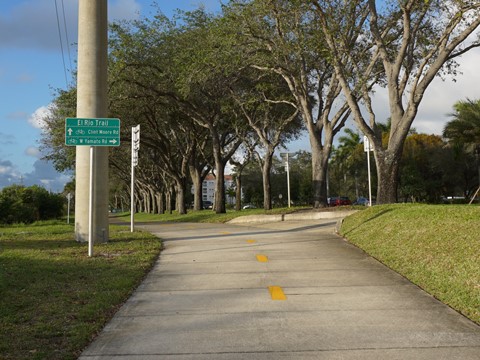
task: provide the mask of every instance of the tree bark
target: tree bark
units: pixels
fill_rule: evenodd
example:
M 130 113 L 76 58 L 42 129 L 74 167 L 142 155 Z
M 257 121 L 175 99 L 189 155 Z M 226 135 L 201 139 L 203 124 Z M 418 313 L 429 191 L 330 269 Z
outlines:
M 327 207 L 327 172 L 328 156 L 326 156 L 323 149 L 317 144 L 316 147 L 311 141 L 312 157 L 312 176 L 313 198 L 313 204 L 312 204 L 314 208 L 322 208 Z
M 193 166 L 192 165 L 189 167 L 190 175 L 192 180 L 194 192 L 194 201 L 193 210 L 201 210 L 202 208 L 202 180 L 201 176 L 200 171 Z
M 225 196 L 224 170 L 223 162 L 221 160 L 218 164 L 216 159 L 216 184 L 214 204 L 215 212 L 218 214 L 222 213 L 226 213 Z
M 264 160 L 262 168 L 263 187 L 264 197 L 264 210 L 272 210 L 271 182 L 270 174 L 272 163 L 273 151 L 268 150 L 266 155 L 263 160 Z
M 402 145 L 399 149 L 398 145 L 397 147 L 390 147 L 386 150 L 379 149 L 374 152 L 378 179 L 377 197 L 376 202 L 378 204 L 383 204 L 396 203 L 398 199 L 397 197 L 398 181 L 400 164 L 403 147 Z
M 241 186 L 242 182 L 241 181 L 241 173 L 238 173 L 235 178 L 236 186 L 236 197 L 235 210 L 237 211 L 241 211 L 241 204 L 242 198 L 241 200 L 242 195 Z
M 186 214 L 185 197 L 186 186 L 186 182 L 182 179 L 177 179 L 176 184 L 176 208 L 179 214 L 182 215 Z

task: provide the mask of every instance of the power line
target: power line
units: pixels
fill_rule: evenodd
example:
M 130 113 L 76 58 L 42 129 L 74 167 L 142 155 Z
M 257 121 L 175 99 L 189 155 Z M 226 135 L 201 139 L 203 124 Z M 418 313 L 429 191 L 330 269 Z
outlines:
M 63 43 L 62 39 L 60 23 L 58 10 L 57 1 L 58 0 L 54 0 L 55 4 L 56 13 L 57 25 L 59 37 L 60 45 L 61 49 L 62 57 L 64 72 L 65 80 L 66 84 L 66 88 L 68 88 L 68 81 L 67 72 L 63 47 Z
M 73 68 L 72 65 L 71 53 L 70 48 L 70 44 L 68 36 L 67 24 L 66 19 L 65 13 L 64 0 L 62 0 L 62 9 L 64 22 L 64 26 L 66 42 L 67 52 L 69 60 L 69 68 L 70 72 L 71 72 Z

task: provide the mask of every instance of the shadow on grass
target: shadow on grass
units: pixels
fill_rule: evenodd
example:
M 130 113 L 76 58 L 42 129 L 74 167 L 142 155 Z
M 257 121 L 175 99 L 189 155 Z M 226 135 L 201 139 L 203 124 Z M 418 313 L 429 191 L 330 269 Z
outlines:
M 386 208 L 388 209 L 383 209 L 373 214 L 371 215 L 373 216 L 368 217 L 357 226 L 351 228 L 349 231 L 345 232 L 342 233 L 343 236 L 346 236 L 354 231 L 360 227 L 365 225 L 365 223 L 367 223 L 379 218 L 392 211 L 394 210 L 390 208 Z
M 0 279 L 0 339 L 1 359 L 21 359 L 34 358 L 31 354 L 38 354 L 35 358 L 50 359 L 72 359 L 77 357 L 82 349 L 91 341 L 93 335 L 100 330 L 141 281 L 159 255 L 155 245 L 146 250 L 139 242 L 139 246 L 99 246 L 92 259 L 87 256 L 86 245 L 70 241 L 41 241 L 35 241 L 36 248 L 31 249 L 32 241 L 21 241 L 20 245 L 11 247 L 17 249 L 27 246 L 29 251 L 24 250 L 1 257 Z M 78 247 L 78 250 L 65 248 Z

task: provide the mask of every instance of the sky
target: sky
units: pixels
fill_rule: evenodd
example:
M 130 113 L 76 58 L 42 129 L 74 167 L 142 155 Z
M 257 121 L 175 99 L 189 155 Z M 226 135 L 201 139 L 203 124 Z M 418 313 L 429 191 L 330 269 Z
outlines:
M 0 188 L 14 184 L 22 184 L 28 186 L 36 184 L 55 192 L 62 191 L 64 184 L 71 179 L 71 174 L 60 174 L 55 171 L 51 163 L 41 160 L 42 156 L 39 149 L 42 130 L 39 118 L 46 110 L 54 97 L 55 89 L 66 89 L 71 82 L 71 70 L 75 67 L 78 17 L 78 0 L 0 0 Z M 453 104 L 460 100 L 480 98 L 480 48 L 465 54 L 460 61 L 461 74 L 457 76 L 456 81 L 436 79 L 428 89 L 413 126 L 419 133 L 440 134 L 452 111 Z M 145 0 L 108 0 L 109 21 L 125 19 L 130 20 L 151 14 L 153 1 Z M 175 8 L 186 10 L 195 9 L 201 4 L 211 11 L 219 11 L 221 1 L 215 0 L 155 0 L 166 16 L 171 16 Z M 385 91 L 379 90 L 375 97 L 375 103 L 380 110 L 377 118 L 388 117 Z M 306 136 L 289 146 L 288 151 L 309 150 Z M 60 23 L 62 41 L 60 40 L 58 27 Z

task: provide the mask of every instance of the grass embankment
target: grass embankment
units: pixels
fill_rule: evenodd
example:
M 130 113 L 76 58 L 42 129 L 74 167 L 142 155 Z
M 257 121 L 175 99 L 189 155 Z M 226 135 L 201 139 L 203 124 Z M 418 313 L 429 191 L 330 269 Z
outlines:
M 159 254 L 161 245 L 158 239 L 147 233 L 137 232 L 131 233 L 127 227 L 112 226 L 110 232 L 110 241 L 106 244 L 95 244 L 93 258 L 87 257 L 87 245 L 74 242 L 74 226 L 58 223 L 42 223 L 28 226 L 0 227 L 0 359 L 76 359 L 80 352 L 104 325 L 140 282 Z
M 305 209 L 312 209 L 305 207 L 286 207 L 282 208 L 275 208 L 271 210 L 257 209 L 247 209 L 239 211 L 231 210 L 227 210 L 227 212 L 223 214 L 217 214 L 211 210 L 199 210 L 201 211 L 188 210 L 186 215 L 180 215 L 175 211 L 171 214 L 154 214 L 138 213 L 134 215 L 135 222 L 154 222 L 152 221 L 169 222 L 218 223 L 223 223 L 240 216 L 253 215 L 264 215 L 285 214 L 294 212 Z M 117 221 L 118 220 L 126 222 L 130 222 L 130 213 L 121 213 L 116 216 Z
M 341 228 L 341 234 L 351 242 L 410 280 L 437 298 L 476 322 L 480 324 L 480 206 L 454 205 L 396 205 L 375 206 L 346 218 Z

